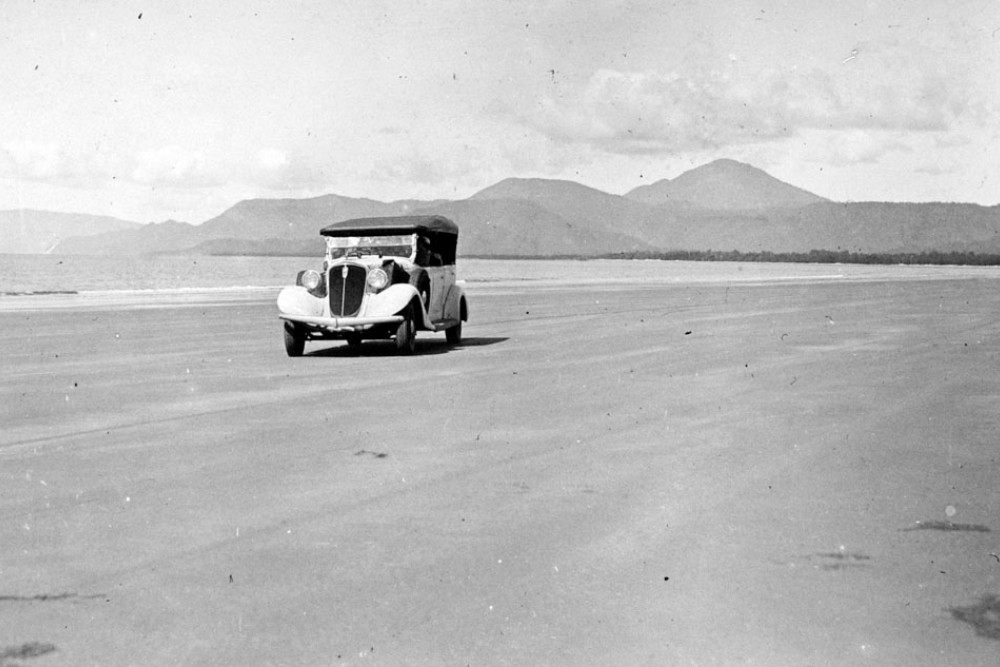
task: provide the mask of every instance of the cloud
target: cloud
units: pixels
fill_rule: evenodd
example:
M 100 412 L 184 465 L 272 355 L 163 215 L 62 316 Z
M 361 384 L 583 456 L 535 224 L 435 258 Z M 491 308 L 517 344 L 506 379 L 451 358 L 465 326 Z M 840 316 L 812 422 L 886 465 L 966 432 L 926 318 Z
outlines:
M 271 148 L 266 148 L 258 151 L 256 155 L 256 164 L 261 170 L 272 172 L 282 170 L 288 166 L 289 162 L 286 153 L 280 150 Z
M 280 190 L 291 186 L 290 179 L 290 173 L 293 167 L 286 152 L 275 148 L 262 148 L 255 153 L 242 171 L 242 178 L 246 183 L 260 186 L 269 189 L 276 189 Z
M 247 158 L 240 160 L 230 169 L 232 180 L 237 181 L 254 190 L 264 190 L 284 196 L 312 196 L 319 192 L 324 192 L 329 184 L 326 167 L 321 154 L 315 154 L 287 148 L 276 148 L 272 146 L 258 149 Z
M 937 149 L 945 149 L 968 146 L 974 143 L 972 138 L 963 134 L 954 134 L 935 137 L 934 146 Z
M 836 77 L 826 71 L 768 70 L 746 74 L 734 63 L 730 68 L 690 73 L 598 69 L 583 85 L 565 94 L 557 90 L 542 96 L 536 109 L 519 112 L 520 120 L 555 140 L 590 144 L 608 152 L 627 154 L 701 150 L 786 138 L 804 130 L 895 130 L 911 132 L 946 131 L 957 117 L 970 112 L 971 106 L 958 88 L 952 88 L 936 74 L 910 71 L 898 77 L 874 75 L 871 63 Z
M 131 180 L 140 184 L 154 186 L 187 187 L 210 187 L 221 184 L 224 180 L 218 170 L 201 150 L 184 148 L 177 146 L 166 146 L 160 148 L 143 151 L 136 155 L 130 174 Z
M 72 188 L 86 188 L 105 183 L 121 171 L 119 165 L 122 161 L 98 143 L 84 148 L 81 142 L 67 142 L 52 139 L 48 140 L 19 140 L 0 145 L 0 177 Z
M 384 187 L 388 190 L 398 190 L 402 184 L 407 192 L 404 198 L 424 196 L 444 190 L 458 191 L 475 189 L 481 174 L 490 169 L 484 158 L 466 147 L 454 146 L 448 151 L 438 151 L 411 145 L 395 153 L 388 153 L 375 159 L 362 178 L 369 183 Z
M 809 132 L 802 158 L 807 161 L 834 166 L 848 166 L 862 164 L 876 164 L 888 153 L 911 154 L 915 152 L 915 148 L 904 140 L 902 133 L 863 129 L 833 132 L 827 131 Z
M 72 175 L 73 171 L 61 145 L 55 141 L 40 142 L 34 141 L 14 141 L 0 148 L 0 174 L 7 177 L 38 181 L 51 180 Z
M 915 173 L 924 174 L 934 176 L 948 175 L 952 174 L 959 173 L 960 169 L 956 166 L 951 166 L 945 167 L 936 163 L 917 166 L 914 170 Z

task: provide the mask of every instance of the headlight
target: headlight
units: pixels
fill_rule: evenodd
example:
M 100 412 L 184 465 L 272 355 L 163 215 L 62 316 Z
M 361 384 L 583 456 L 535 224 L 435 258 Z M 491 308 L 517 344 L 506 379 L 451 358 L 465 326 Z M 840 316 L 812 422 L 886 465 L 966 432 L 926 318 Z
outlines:
M 302 286 L 309 290 L 315 290 L 320 284 L 322 279 L 320 273 L 315 270 L 307 270 L 302 274 L 301 281 Z
M 380 268 L 375 268 L 369 272 L 367 280 L 369 286 L 375 290 L 380 290 L 386 287 L 389 282 L 389 278 L 386 272 Z

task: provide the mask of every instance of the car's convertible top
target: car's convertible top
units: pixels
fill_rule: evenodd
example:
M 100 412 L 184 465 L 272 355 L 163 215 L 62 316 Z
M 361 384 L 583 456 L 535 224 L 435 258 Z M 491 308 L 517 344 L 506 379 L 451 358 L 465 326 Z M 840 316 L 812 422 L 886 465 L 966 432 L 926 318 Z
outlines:
M 389 235 L 421 233 L 433 236 L 441 234 L 458 236 L 458 226 L 446 217 L 438 215 L 426 215 L 424 216 L 404 216 L 359 218 L 342 221 L 329 225 L 321 229 L 320 235 L 330 237 L 343 237 Z

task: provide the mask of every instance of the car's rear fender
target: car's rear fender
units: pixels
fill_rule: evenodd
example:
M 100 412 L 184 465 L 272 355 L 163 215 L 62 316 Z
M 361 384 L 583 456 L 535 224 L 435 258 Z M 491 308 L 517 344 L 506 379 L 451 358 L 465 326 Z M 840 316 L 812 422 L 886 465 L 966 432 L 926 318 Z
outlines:
M 463 314 L 462 302 L 465 298 L 464 290 L 461 285 L 456 284 L 451 286 L 446 296 L 444 315 L 446 319 L 457 321 L 462 320 L 464 321 L 468 319 L 467 312 Z

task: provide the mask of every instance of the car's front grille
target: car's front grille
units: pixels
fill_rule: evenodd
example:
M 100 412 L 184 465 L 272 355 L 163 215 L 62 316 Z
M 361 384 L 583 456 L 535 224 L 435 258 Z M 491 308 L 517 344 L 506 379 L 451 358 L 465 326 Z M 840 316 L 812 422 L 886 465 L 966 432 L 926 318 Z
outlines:
M 367 272 L 365 267 L 354 265 L 331 266 L 328 278 L 328 289 L 331 316 L 355 316 L 360 309 L 365 290 Z

